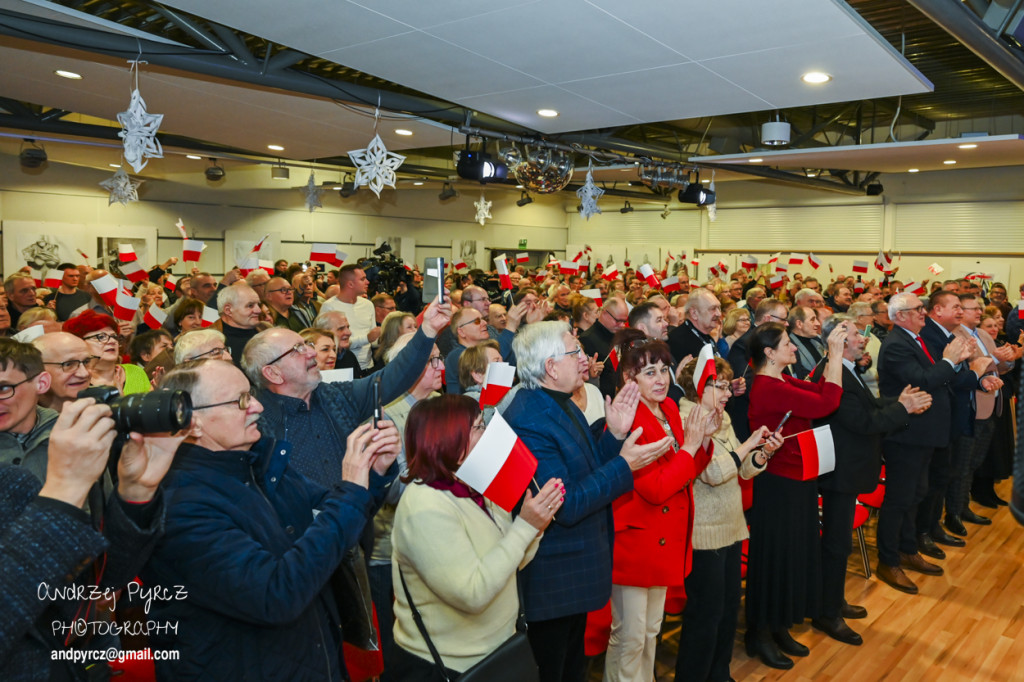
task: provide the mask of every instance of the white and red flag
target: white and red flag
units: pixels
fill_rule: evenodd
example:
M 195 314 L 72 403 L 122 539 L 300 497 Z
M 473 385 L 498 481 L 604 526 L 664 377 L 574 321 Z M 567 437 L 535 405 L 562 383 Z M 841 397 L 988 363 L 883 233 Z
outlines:
M 717 265 L 713 265 L 709 267 L 709 274 L 713 277 L 719 277 L 720 273 Z
M 63 274 L 60 270 L 55 270 L 51 268 L 47 272 L 43 279 L 42 286 L 53 289 L 62 285 Z
M 579 261 L 582 257 L 584 253 L 581 249 L 572 260 L 575 263 Z
M 312 243 L 309 259 L 312 262 L 322 262 L 332 264 L 334 263 L 337 250 L 336 244 L 326 243 Z
M 748 255 L 741 260 L 741 267 L 748 270 L 752 270 L 757 268 L 759 261 L 757 257 L 752 255 Z
M 903 290 L 905 293 L 909 293 L 919 295 L 923 295 L 925 292 L 925 287 L 921 284 L 916 281 L 911 281 L 905 285 Z
M 833 436 L 829 425 L 824 425 L 795 435 L 801 456 L 802 468 L 802 480 L 809 480 L 833 471 L 835 467 L 835 452 Z
M 805 255 L 798 253 L 791 253 L 788 261 L 790 265 L 802 265 L 805 260 Z
M 774 254 L 769 258 L 768 263 L 770 265 L 778 262 L 781 256 L 781 252 L 778 252 Z
M 694 386 L 698 396 L 699 397 L 703 395 L 704 388 L 709 381 L 714 382 L 717 378 L 717 374 L 715 362 L 714 350 L 712 344 L 705 344 L 701 349 L 697 358 L 697 364 L 693 376 Z
M 852 270 L 855 273 L 866 274 L 868 270 L 868 262 L 860 260 L 854 260 Z
M 787 263 L 780 260 L 775 263 L 775 273 L 788 273 L 788 263 Z
M 168 272 L 164 284 L 164 288 L 173 293 L 176 289 L 179 278 L 175 276 Z
M 773 290 L 778 289 L 782 287 L 784 283 L 784 278 L 782 274 L 778 273 L 772 275 L 769 281 L 770 288 Z
M 676 260 L 675 256 L 672 255 L 671 251 L 667 251 L 667 256 L 666 263 L 668 263 L 671 259 L 671 261 L 675 261 Z
M 579 291 L 580 295 L 593 299 L 596 303 L 598 307 L 602 307 L 603 303 L 602 295 L 600 289 L 586 289 Z
M 113 306 L 116 300 L 116 296 L 119 289 L 117 280 L 109 273 L 92 281 L 91 284 L 103 301 L 109 306 Z
M 42 271 L 33 267 L 29 266 L 30 272 L 34 282 L 35 287 L 39 288 L 43 286 Z
M 812 252 L 809 252 L 808 257 L 808 262 L 814 269 L 818 269 L 822 265 L 822 261 Z
M 613 346 L 605 361 L 612 365 L 613 370 L 617 370 L 619 365 L 619 351 L 618 346 Z
M 937 276 L 943 272 L 944 268 L 937 263 L 933 263 L 927 268 L 932 274 Z
M 258 241 L 253 247 L 250 252 L 252 254 L 259 254 L 263 247 L 266 240 L 269 238 L 270 234 L 266 234 L 263 238 Z
M 650 264 L 646 263 L 640 266 L 639 271 L 640 275 L 644 278 L 648 285 L 654 288 L 660 287 L 660 283 Z
M 479 403 L 481 408 L 497 405 L 511 389 L 515 375 L 515 366 L 505 362 L 492 362 L 487 367 L 486 373 L 482 387 Z
M 528 252 L 518 252 L 516 255 L 516 260 L 517 264 L 520 263 L 525 263 L 529 262 L 530 257 Z
M 148 272 L 141 266 L 137 260 L 134 260 L 126 263 L 122 263 L 120 268 L 125 277 L 132 282 L 140 282 L 148 279 Z
M 1020 319 L 1024 319 L 1024 299 L 1018 302 L 1017 310 L 1018 318 Z
M 167 318 L 167 313 L 154 303 L 145 311 L 143 320 L 151 329 L 160 329 Z
M 182 239 L 187 239 L 188 237 L 184 224 L 180 217 L 179 217 L 175 225 Z
M 121 263 L 125 263 L 137 261 L 138 257 L 132 244 L 118 244 L 118 258 Z
M 723 259 L 718 262 L 718 267 L 719 271 L 723 274 L 728 274 L 729 270 L 729 266 L 725 262 Z
M 198 262 L 202 252 L 205 248 L 205 245 L 203 241 L 194 239 L 185 239 L 183 242 L 183 256 L 182 260 L 185 262 Z
M 467 265 L 464 261 L 461 260 L 454 263 L 453 268 L 456 270 L 464 269 L 468 266 Z
M 115 301 L 112 310 L 115 318 L 124 321 L 131 321 L 134 317 L 138 310 L 140 305 L 140 299 L 136 298 L 129 293 L 123 290 L 117 290 L 115 297 Z
M 242 277 L 246 276 L 254 270 L 259 268 L 259 260 L 257 255 L 250 253 L 241 261 L 237 262 L 237 267 L 238 267 Z
M 700 259 L 695 256 L 690 260 L 690 264 L 695 267 L 698 267 L 700 263 Z
M 681 290 L 681 285 L 677 276 L 673 276 L 662 280 L 662 288 L 664 293 L 669 293 Z
M 275 274 L 274 269 L 274 261 L 268 260 L 258 259 L 257 263 L 259 268 L 262 269 L 272 276 Z
M 865 285 L 863 281 L 857 280 L 854 285 L 854 289 L 856 293 L 862 293 L 865 289 Z
M 216 309 L 211 308 L 208 306 L 204 306 L 203 309 L 201 321 L 201 326 L 205 328 L 210 326 L 219 320 L 219 315 Z
M 512 287 L 506 254 L 503 254 L 494 258 L 496 270 L 499 276 L 500 288 L 504 290 L 511 290 Z
M 562 274 L 568 274 L 570 275 L 578 273 L 578 266 L 575 261 L 570 262 L 562 260 L 564 261 L 559 261 L 558 266 L 559 272 Z
M 606 268 L 603 272 L 601 276 L 603 280 L 612 281 L 618 277 L 618 270 L 616 265 L 612 264 Z
M 499 413 L 495 413 L 482 436 L 455 473 L 458 478 L 498 506 L 510 513 L 524 494 L 537 469 L 537 460 Z

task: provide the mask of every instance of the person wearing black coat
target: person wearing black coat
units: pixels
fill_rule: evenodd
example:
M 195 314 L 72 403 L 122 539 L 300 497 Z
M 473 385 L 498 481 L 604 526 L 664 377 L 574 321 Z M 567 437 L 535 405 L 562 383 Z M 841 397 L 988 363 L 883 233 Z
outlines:
M 831 428 L 835 451 L 835 469 L 817 479 L 822 505 L 821 569 L 822 575 L 821 616 L 812 621 L 813 626 L 839 641 L 855 645 L 861 644 L 863 638 L 846 624 L 844 618 L 863 618 L 868 614 L 863 607 L 847 605 L 844 594 L 847 561 L 852 549 L 851 535 L 853 527 L 857 496 L 874 490 L 879 480 L 882 450 L 882 439 L 885 434 L 907 426 L 910 413 L 919 413 L 930 407 L 932 400 L 930 394 L 908 386 L 896 397 L 876 398 L 863 382 L 856 370 L 856 364 L 862 358 L 867 340 L 852 323 L 851 316 L 842 313 L 826 319 L 823 332 L 827 337 L 840 322 L 851 321 L 844 349 L 842 378 L 843 392 L 838 410 L 814 425 L 828 424 Z M 811 381 L 818 381 L 823 370 L 823 363 L 819 363 L 810 374 Z

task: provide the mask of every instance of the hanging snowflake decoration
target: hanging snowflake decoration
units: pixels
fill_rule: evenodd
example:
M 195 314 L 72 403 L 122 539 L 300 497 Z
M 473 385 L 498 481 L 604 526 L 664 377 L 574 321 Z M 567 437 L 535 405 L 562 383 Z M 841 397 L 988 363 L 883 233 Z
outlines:
M 717 217 L 717 204 L 716 201 L 707 206 L 708 217 L 710 222 L 715 222 Z M 715 173 L 713 169 L 712 174 L 712 178 L 708 188 L 711 192 L 715 192 Z
M 129 177 L 123 168 L 119 168 L 111 177 L 99 184 L 110 192 L 108 206 L 113 204 L 115 201 L 125 205 L 131 202 L 138 202 L 137 188 L 145 181 Z
M 476 207 L 476 213 L 475 220 L 482 226 L 484 226 L 487 219 L 493 219 L 490 210 L 493 202 L 486 200 L 485 196 L 482 191 L 479 201 L 474 202 L 474 206 Z
M 149 114 L 138 88 L 138 62 L 133 60 L 131 69 L 135 79 L 135 87 L 132 92 L 128 109 L 117 114 L 117 119 L 123 128 L 117 135 L 124 140 L 124 157 L 136 173 L 141 172 L 148 162 L 147 158 L 163 158 L 162 147 L 156 135 L 163 118 L 163 114 Z
M 317 208 L 322 208 L 321 196 L 324 191 L 316 185 L 314 173 L 311 171 L 307 184 L 302 190 L 305 196 L 305 205 L 311 213 Z
M 404 161 L 406 157 L 388 151 L 378 134 L 376 134 L 366 149 L 349 151 L 348 155 L 356 168 L 354 183 L 356 187 L 367 186 L 379 199 L 381 190 L 387 187 L 395 190 L 396 176 L 396 171 Z
M 593 167 L 591 163 L 587 173 L 584 185 L 577 190 L 576 194 L 580 202 L 579 209 L 579 214 L 587 220 L 593 215 L 603 213 L 597 204 L 597 200 L 604 194 L 604 190 L 595 184 L 592 176 Z

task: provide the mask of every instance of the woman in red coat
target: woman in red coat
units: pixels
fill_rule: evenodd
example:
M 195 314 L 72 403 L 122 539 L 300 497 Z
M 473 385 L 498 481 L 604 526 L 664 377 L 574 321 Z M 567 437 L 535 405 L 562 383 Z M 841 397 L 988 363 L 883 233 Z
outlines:
M 683 426 L 677 405 L 667 395 L 672 382 L 670 350 L 664 342 L 647 340 L 642 332 L 626 328 L 618 333 L 612 343 L 620 349 L 620 383 L 635 382 L 641 392 L 632 429 L 643 428 L 639 443 L 657 442 L 669 434 L 674 441 L 665 454 L 646 467 L 634 472 L 634 490 L 622 496 L 613 504 L 615 533 L 612 594 L 611 598 L 612 624 L 605 664 L 605 682 L 648 681 L 653 680 L 656 639 L 660 630 L 668 586 L 682 586 L 691 564 L 692 552 L 691 542 L 693 499 L 691 483 L 707 465 L 712 453 L 711 435 L 717 426 L 714 412 L 695 408 Z
M 842 357 L 848 322 L 842 322 L 828 338 L 828 356 L 821 381 L 814 382 L 795 379 L 786 369 L 796 361 L 796 347 L 790 340 L 784 325 L 771 323 L 758 326 L 750 345 L 751 359 L 755 374 L 750 390 L 749 422 L 752 431 L 764 426 L 776 433 L 786 413 L 791 413 L 780 433 L 787 439 L 767 464 L 766 471 L 755 479 L 751 513 L 746 596 L 746 645 L 749 656 L 757 655 L 769 667 L 789 669 L 795 664 L 785 655 L 806 656 L 810 651 L 789 634 L 790 626 L 819 616 L 821 587 L 820 548 L 817 479 L 802 480 L 802 455 L 797 439 L 788 437 L 812 428 L 812 420 L 826 417 L 838 408 L 842 393 Z

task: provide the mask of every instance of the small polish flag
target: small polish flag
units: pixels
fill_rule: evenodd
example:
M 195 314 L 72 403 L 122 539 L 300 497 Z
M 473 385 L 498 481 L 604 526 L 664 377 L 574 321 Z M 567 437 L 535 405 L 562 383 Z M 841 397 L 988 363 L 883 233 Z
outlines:
M 250 252 L 252 254 L 259 254 L 263 247 L 266 240 L 269 238 L 270 234 L 266 234 L 263 238 L 258 241 L 253 247 Z
M 770 288 L 774 290 L 782 287 L 784 283 L 784 279 L 782 274 L 776 273 L 770 278 L 769 282 Z
M 479 402 L 481 408 L 497 405 L 511 389 L 515 375 L 515 366 L 505 362 L 492 362 L 487 367 Z
M 570 262 L 568 261 L 559 261 L 558 269 L 561 274 L 576 274 L 578 271 L 578 266 L 575 261 Z
M 118 258 L 121 263 L 125 263 L 137 261 L 137 255 L 132 244 L 118 244 L 118 251 L 119 253 Z
M 179 278 L 169 273 L 168 273 L 165 280 L 164 284 L 164 288 L 173 293 L 176 289 Z
M 60 271 L 49 269 L 43 279 L 43 286 L 53 289 L 61 286 L 63 273 Z
M 937 276 L 943 272 L 944 268 L 937 263 L 933 263 L 927 268 L 932 274 Z
M 670 293 L 675 291 L 679 291 L 681 287 L 677 276 L 673 276 L 665 279 L 662 282 L 662 288 L 665 293 Z
M 863 281 L 857 280 L 854 285 L 854 289 L 856 293 L 862 293 L 865 289 L 865 285 Z
M 183 242 L 183 262 L 198 262 L 202 252 L 205 248 L 205 245 L 203 241 L 194 239 L 185 239 Z
M 1018 302 L 1017 311 L 1019 319 L 1024 319 L 1024 298 Z
M 219 315 L 216 309 L 211 308 L 208 306 L 204 306 L 201 321 L 202 328 L 208 327 L 215 323 L 219 319 Z
M 752 255 L 748 255 L 742 259 L 741 263 L 741 267 L 745 269 L 750 270 L 756 269 L 758 265 L 759 261 L 757 257 Z
M 908 282 L 904 287 L 904 293 L 910 293 L 920 295 L 925 294 L 925 287 L 921 284 L 916 281 Z
M 312 262 L 318 262 L 333 263 L 334 261 L 337 248 L 336 245 L 328 243 L 312 243 L 309 259 Z
M 780 273 L 778 272 L 784 273 L 788 272 L 788 263 L 785 263 L 780 260 L 775 263 L 775 273 Z
M 593 299 L 596 303 L 598 307 L 602 307 L 603 303 L 602 295 L 600 289 L 586 289 L 579 291 L 580 295 Z
M 581 259 L 583 255 L 583 251 L 579 251 L 576 255 L 572 260 L 574 263 L 579 261 Z
M 136 298 L 129 293 L 122 291 L 117 291 L 115 297 L 115 302 L 113 306 L 113 313 L 115 318 L 125 321 L 131 321 L 139 309 L 140 299 Z
M 249 253 L 246 258 L 236 264 L 241 274 L 244 277 L 259 267 L 259 259 L 255 254 Z
M 340 249 L 336 247 L 333 259 L 330 263 L 336 267 L 341 267 L 344 263 L 347 258 L 348 258 L 348 254 Z M 271 274 L 273 274 L 273 269 L 271 269 Z
M 591 246 L 588 244 L 584 244 L 584 251 L 588 253 L 590 253 L 592 250 Z
M 585 258 L 578 261 L 577 262 L 578 271 L 582 271 L 589 270 L 589 266 L 590 260 Z
M 262 269 L 272 276 L 274 275 L 274 265 L 273 261 L 267 260 L 258 259 L 257 261 L 259 269 Z
M 822 262 L 812 251 L 808 255 L 808 261 L 811 266 L 815 269 L 817 269 L 821 266 Z
M 778 262 L 781 256 L 781 252 L 778 252 L 774 254 L 769 258 L 768 263 L 770 265 Z
M 146 325 L 153 329 L 160 329 L 167 318 L 167 313 L 154 303 L 145 311 L 143 320 Z
M 530 258 L 529 253 L 525 252 L 520 252 L 516 254 L 516 263 L 524 263 L 528 262 Z
M 612 281 L 618 277 L 618 271 L 616 265 L 612 264 L 605 269 L 601 276 L 603 280 Z
M 104 302 L 109 306 L 113 306 L 116 300 L 116 296 L 119 289 L 117 280 L 109 273 L 92 281 L 92 286 Z
M 699 258 L 695 257 L 694 257 L 690 260 L 690 264 L 694 266 L 694 267 L 698 267 L 700 263 L 700 262 Z
M 455 473 L 458 478 L 506 511 L 511 512 L 522 497 L 537 469 L 537 460 L 499 413 L 495 413 L 482 436 Z
M 804 263 L 805 257 L 803 254 L 797 253 L 791 253 L 789 260 L 789 265 L 801 265 Z
M 639 273 L 652 288 L 656 288 L 660 286 L 660 282 L 655 274 L 651 265 L 646 263 L 639 267 Z
M 175 224 L 175 226 L 178 230 L 180 234 L 182 239 L 186 239 L 188 238 L 183 221 L 182 222 L 180 216 Z
M 619 350 L 617 346 L 611 348 L 611 350 L 605 361 L 612 365 L 613 370 L 617 370 L 619 365 Z
M 409 272 L 411 272 L 413 271 L 413 267 L 407 263 L 402 262 L 405 269 Z
M 802 466 L 802 480 L 809 480 L 833 471 L 835 467 L 835 453 L 834 442 L 830 426 L 826 425 L 796 434 L 797 443 L 800 451 Z
M 506 255 L 502 253 L 502 255 L 493 259 L 495 264 L 496 270 L 499 276 L 500 286 L 501 290 L 512 290 L 512 285 Z
M 29 266 L 30 268 L 32 279 L 33 277 L 35 287 L 42 287 L 43 282 L 41 270 L 36 269 Z
M 717 373 L 715 364 L 714 347 L 710 344 L 705 344 L 701 349 L 697 358 L 697 363 L 693 377 L 694 384 L 698 397 L 703 396 L 704 389 L 709 380 L 713 382 L 717 379 Z
M 626 259 L 624 261 L 624 267 L 629 268 L 630 266 L 630 260 Z
M 713 265 L 709 267 L 709 274 L 713 277 L 718 277 L 720 273 L 718 267 L 715 265 Z
M 122 264 L 120 269 L 127 279 L 133 282 L 140 282 L 148 279 L 148 274 L 146 270 L 145 271 L 136 259 L 135 260 Z
M 868 262 L 860 260 L 854 260 L 852 270 L 855 273 L 866 274 L 868 270 Z
M 666 263 L 670 261 L 675 261 L 676 259 L 669 250 L 667 253 L 667 258 Z
M 86 253 L 79 249 L 76 249 L 77 253 L 83 258 L 87 261 L 88 261 L 89 257 Z
M 721 273 L 726 275 L 729 271 L 729 267 L 724 261 L 720 260 L 718 264 L 718 268 Z
M 456 262 L 453 267 L 457 270 L 464 269 L 468 266 L 467 265 L 464 261 L 459 260 L 461 261 Z

